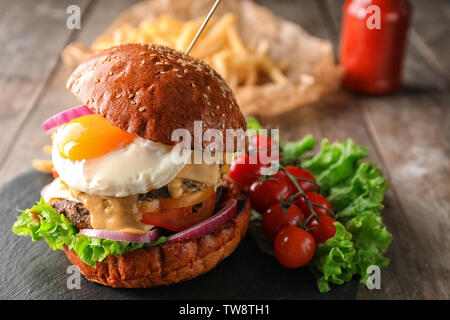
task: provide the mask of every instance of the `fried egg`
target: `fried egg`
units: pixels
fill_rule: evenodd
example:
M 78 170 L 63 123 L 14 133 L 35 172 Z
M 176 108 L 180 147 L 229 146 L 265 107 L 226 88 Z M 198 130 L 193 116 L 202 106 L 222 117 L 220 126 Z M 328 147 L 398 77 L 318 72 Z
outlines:
M 53 138 L 52 159 L 54 167 L 62 181 L 72 188 L 86 193 L 104 196 L 122 197 L 135 194 L 145 193 L 152 189 L 160 188 L 166 185 L 175 178 L 185 165 L 183 161 L 176 160 L 178 154 L 174 155 L 175 148 L 132 135 L 115 127 L 102 117 L 96 114 L 81 117 L 71 121 L 58 129 Z

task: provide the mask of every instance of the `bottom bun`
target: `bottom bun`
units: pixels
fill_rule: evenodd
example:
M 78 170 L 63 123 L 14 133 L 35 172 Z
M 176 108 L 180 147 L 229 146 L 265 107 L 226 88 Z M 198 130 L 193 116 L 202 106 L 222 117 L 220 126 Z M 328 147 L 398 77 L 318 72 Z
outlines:
M 214 231 L 197 239 L 163 244 L 158 246 L 139 249 L 119 255 L 109 255 L 101 262 L 97 262 L 95 268 L 83 263 L 77 253 L 66 248 L 64 250 L 68 258 L 88 280 L 112 287 L 143 288 L 170 284 L 191 279 L 209 271 L 234 251 L 246 233 L 250 216 L 250 203 L 247 199 L 236 215 L 230 220 Z

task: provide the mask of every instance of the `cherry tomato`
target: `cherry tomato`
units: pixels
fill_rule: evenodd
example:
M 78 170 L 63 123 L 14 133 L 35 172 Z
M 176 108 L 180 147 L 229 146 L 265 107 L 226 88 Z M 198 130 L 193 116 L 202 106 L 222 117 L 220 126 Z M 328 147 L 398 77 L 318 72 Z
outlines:
M 291 174 L 295 177 L 298 178 L 312 181 L 312 182 L 297 180 L 297 182 L 302 190 L 305 192 L 313 192 L 311 191 L 317 192 L 318 190 L 318 185 L 316 184 L 316 180 L 314 176 L 310 171 L 306 169 L 302 169 L 294 166 L 286 166 L 285 169 Z M 297 192 L 297 188 L 292 181 L 291 181 L 293 189 Z
M 331 211 L 333 211 L 333 209 L 331 205 L 325 197 L 318 193 L 314 192 L 305 192 L 306 195 L 309 200 L 313 203 L 321 206 L 326 208 Z M 295 204 L 302 210 L 305 215 L 306 220 L 311 214 L 311 212 L 304 198 L 301 195 L 296 198 Z M 323 216 L 321 215 L 329 216 L 329 212 L 325 209 L 315 206 L 313 206 L 313 209 L 317 216 Z
M 193 226 L 209 218 L 214 212 L 216 200 L 216 195 L 214 192 L 208 199 L 203 202 L 197 212 L 192 212 L 192 206 L 179 208 L 168 209 L 164 209 L 154 212 L 143 213 L 141 221 L 142 223 L 156 226 L 173 231 L 181 231 Z
M 234 158 L 231 164 L 230 168 L 228 172 L 229 177 L 235 181 L 243 186 L 250 186 L 253 182 L 257 180 L 261 170 L 263 166 L 260 164 L 250 164 L 250 160 L 248 156 L 244 153 Z
M 289 226 L 281 230 L 276 237 L 274 241 L 274 252 L 277 259 L 282 265 L 288 268 L 297 268 L 305 265 L 313 258 L 316 247 L 315 241 L 311 234 L 301 228 L 293 226 Z
M 249 193 L 252 207 L 260 213 L 264 213 L 269 207 L 277 203 L 279 203 L 280 199 L 286 199 L 294 193 L 288 181 L 286 175 L 280 171 L 276 174 L 271 176 L 268 180 L 262 181 L 256 181 L 251 184 Z
M 336 228 L 333 223 L 337 221 L 336 220 L 328 216 L 323 215 L 319 217 L 320 221 L 314 218 L 309 221 L 307 226 L 309 230 L 309 232 L 314 238 L 317 243 L 325 243 L 328 239 L 333 237 L 336 232 Z
M 295 226 L 304 221 L 304 216 L 301 210 L 297 206 L 293 204 L 289 207 L 284 214 L 282 204 L 278 203 L 271 206 L 264 214 L 262 218 L 262 228 L 264 233 L 269 241 L 273 241 L 277 234 L 284 228 L 290 226 Z
M 259 156 L 258 159 L 261 159 L 261 157 L 266 156 L 271 158 L 272 159 L 277 159 L 279 155 L 279 146 L 278 142 L 262 134 L 252 135 L 250 142 L 251 147 L 256 148 L 257 151 Z

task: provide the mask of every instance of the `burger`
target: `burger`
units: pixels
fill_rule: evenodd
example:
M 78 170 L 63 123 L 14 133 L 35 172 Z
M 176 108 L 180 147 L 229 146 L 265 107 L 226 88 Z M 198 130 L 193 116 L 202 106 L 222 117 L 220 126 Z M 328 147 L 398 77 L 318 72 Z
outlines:
M 196 128 L 195 122 L 200 122 L 201 134 L 213 130 L 225 138 L 227 130 L 246 130 L 246 123 L 231 90 L 219 74 L 203 61 L 164 46 L 141 44 L 124 44 L 93 54 L 77 67 L 68 80 L 67 87 L 85 105 L 62 112 L 46 121 L 43 126 L 52 135 L 52 158 L 55 180 L 41 191 L 42 198 L 33 208 L 23 211 L 13 226 L 13 231 L 20 235 L 29 235 L 35 240 L 45 239 L 52 249 L 62 249 L 70 260 L 88 280 L 114 287 L 149 287 L 169 284 L 187 280 L 209 271 L 234 251 L 246 232 L 249 222 L 250 206 L 246 193 L 226 176 L 229 165 L 224 161 L 217 163 L 198 163 L 190 161 L 175 161 L 174 154 L 180 141 L 174 141 L 173 132 L 180 129 L 194 136 Z M 199 143 L 193 138 L 190 144 L 184 145 L 183 150 L 202 155 L 208 150 L 208 143 Z M 228 154 L 237 150 L 223 142 Z

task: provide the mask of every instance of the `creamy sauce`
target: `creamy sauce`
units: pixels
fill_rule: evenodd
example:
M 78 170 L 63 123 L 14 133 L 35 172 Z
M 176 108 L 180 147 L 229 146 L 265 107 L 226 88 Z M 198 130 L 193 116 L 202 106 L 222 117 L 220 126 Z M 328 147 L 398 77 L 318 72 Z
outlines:
M 151 227 L 140 222 L 141 218 L 141 214 L 139 212 L 137 203 L 138 201 L 137 195 L 117 198 L 115 197 L 104 197 L 95 195 L 91 195 L 72 189 L 71 190 L 72 195 L 82 203 L 90 213 L 90 224 L 92 228 L 96 229 L 115 230 L 125 232 L 141 234 L 146 232 Z

